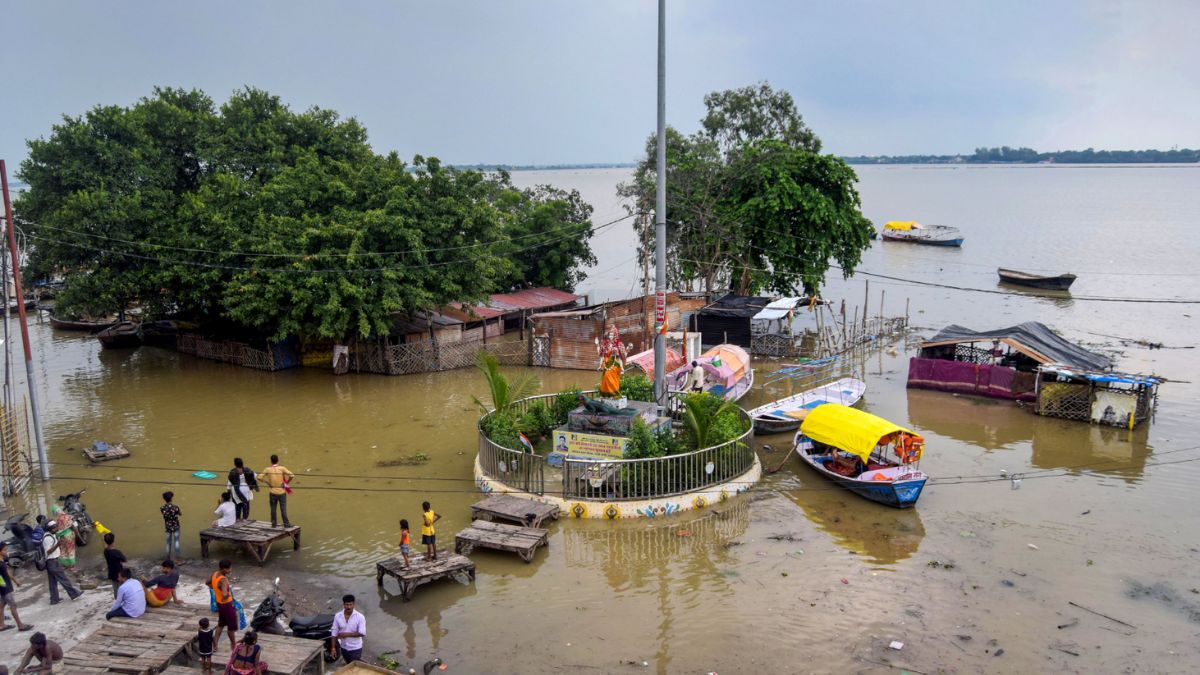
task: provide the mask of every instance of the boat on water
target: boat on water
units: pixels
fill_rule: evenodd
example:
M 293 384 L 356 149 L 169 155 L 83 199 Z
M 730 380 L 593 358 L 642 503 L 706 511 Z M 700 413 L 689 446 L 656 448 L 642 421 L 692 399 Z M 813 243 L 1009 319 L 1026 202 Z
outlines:
M 1068 273 L 1057 275 L 1043 276 L 999 267 L 997 271 L 1001 282 L 1017 285 L 1042 289 L 1064 291 L 1068 290 L 1076 278 L 1076 275 Z
M 103 348 L 110 349 L 136 348 L 142 345 L 142 337 L 138 324 L 132 321 L 120 321 L 111 326 L 100 331 L 96 336 Z
M 865 392 L 866 386 L 865 382 L 854 378 L 842 378 L 750 410 L 747 413 L 753 418 L 755 431 L 766 434 L 786 432 L 796 429 L 812 410 L 819 406 L 830 403 L 852 406 L 860 400 Z
M 144 345 L 172 349 L 176 349 L 179 333 L 183 330 L 196 328 L 195 324 L 173 320 L 142 321 L 139 327 Z
M 754 384 L 754 372 L 750 365 L 750 356 L 743 348 L 732 344 L 722 344 L 713 347 L 694 359 L 690 359 L 667 375 L 668 388 L 673 391 L 686 391 L 693 360 L 699 364 L 705 372 L 704 391 L 735 402 L 743 398 Z
M 936 246 L 958 247 L 962 245 L 964 239 L 959 230 L 954 227 L 942 225 L 927 225 L 914 221 L 888 221 L 880 233 L 883 240 L 915 243 Z
M 830 403 L 813 408 L 802 423 L 796 437 L 795 450 L 803 462 L 839 486 L 871 501 L 898 508 L 907 508 L 915 505 L 928 479 L 918 468 L 924 449 L 924 439 L 919 435 L 882 418 L 840 404 Z
M 106 319 L 95 320 L 87 319 L 81 319 L 77 320 L 61 318 L 50 313 L 48 320 L 52 328 L 60 330 L 74 331 L 97 332 L 112 326 L 116 323 L 114 320 Z

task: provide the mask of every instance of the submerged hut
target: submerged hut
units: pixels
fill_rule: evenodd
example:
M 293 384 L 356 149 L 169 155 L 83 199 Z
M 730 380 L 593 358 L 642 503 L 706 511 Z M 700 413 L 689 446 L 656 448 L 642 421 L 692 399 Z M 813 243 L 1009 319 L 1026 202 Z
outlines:
M 1108 371 L 1089 371 L 1061 364 L 1048 364 L 1038 367 L 1036 389 L 1036 412 L 1042 415 L 1084 421 L 1130 429 L 1149 419 L 1157 405 L 1157 387 L 1163 380 L 1157 377 Z
M 1043 365 L 1056 364 L 1087 371 L 1104 371 L 1110 367 L 1111 360 L 1066 340 L 1043 324 L 1036 322 L 1027 322 L 1014 326 L 988 331 L 976 331 L 957 325 L 948 326 L 920 345 L 919 355 L 910 359 L 907 387 L 936 390 L 1031 402 L 1037 399 L 1038 370 Z

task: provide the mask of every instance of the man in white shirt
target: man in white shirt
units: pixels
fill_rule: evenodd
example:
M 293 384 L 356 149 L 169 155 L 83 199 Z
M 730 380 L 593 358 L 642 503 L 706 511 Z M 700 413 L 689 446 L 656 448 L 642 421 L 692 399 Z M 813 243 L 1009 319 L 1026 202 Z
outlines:
M 361 660 L 363 645 L 363 639 L 366 629 L 364 615 L 355 609 L 355 595 L 348 594 L 343 596 L 343 603 L 344 611 L 335 615 L 330 636 L 336 639 L 341 651 L 345 664 Z
M 46 560 L 46 570 L 50 592 L 50 604 L 55 605 L 61 601 L 57 586 L 62 585 L 72 601 L 82 595 L 82 591 L 75 587 L 66 575 L 59 561 L 61 553 L 59 549 L 59 540 L 55 534 L 56 526 L 55 521 L 48 521 L 45 526 L 45 534 L 42 541 L 42 545 Z
M 213 521 L 212 527 L 227 527 L 235 524 L 236 520 L 236 508 L 229 491 L 224 491 L 219 498 L 217 507 L 213 513 L 218 516 L 217 520 Z
M 691 366 L 693 366 L 690 377 L 691 381 L 691 392 L 703 392 L 705 376 L 705 371 L 698 361 L 693 361 Z

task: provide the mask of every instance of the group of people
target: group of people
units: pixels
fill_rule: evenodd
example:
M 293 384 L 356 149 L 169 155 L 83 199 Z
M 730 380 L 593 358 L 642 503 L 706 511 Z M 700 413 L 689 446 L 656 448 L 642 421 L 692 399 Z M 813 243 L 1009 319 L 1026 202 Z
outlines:
M 270 455 L 271 465 L 258 474 L 251 469 L 247 468 L 241 458 L 234 458 L 234 467 L 229 471 L 226 489 L 220 496 L 214 514 L 219 517 L 213 522 L 212 527 L 227 527 L 250 518 L 250 507 L 255 493 L 260 491 L 260 477 L 268 489 L 271 520 L 272 527 L 278 527 L 278 516 L 282 516 L 283 527 L 291 527 L 287 511 L 287 496 L 292 493 L 291 483 L 296 476 L 280 463 L 277 455 Z

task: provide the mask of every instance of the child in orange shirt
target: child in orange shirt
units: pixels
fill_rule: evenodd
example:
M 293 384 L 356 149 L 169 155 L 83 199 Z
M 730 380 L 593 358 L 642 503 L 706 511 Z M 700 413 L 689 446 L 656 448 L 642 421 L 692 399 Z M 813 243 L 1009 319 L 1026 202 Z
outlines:
M 402 518 L 399 522 L 401 528 L 399 545 L 404 561 L 404 569 L 410 569 L 410 540 L 411 540 L 408 521 Z

